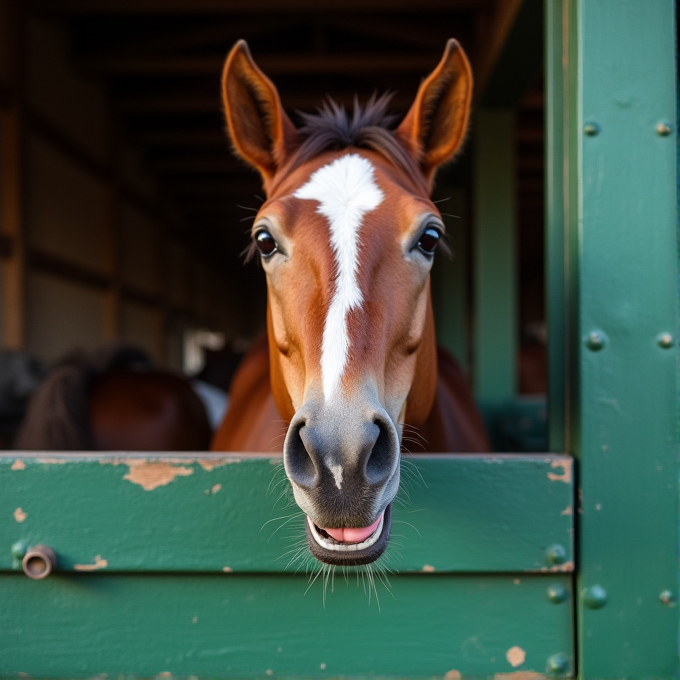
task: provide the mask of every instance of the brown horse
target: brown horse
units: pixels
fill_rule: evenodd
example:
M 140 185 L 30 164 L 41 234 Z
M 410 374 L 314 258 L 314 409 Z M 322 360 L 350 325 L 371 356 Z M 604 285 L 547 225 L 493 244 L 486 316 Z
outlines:
M 19 450 L 55 451 L 129 450 L 136 451 L 200 451 L 208 448 L 212 431 L 203 404 L 192 388 L 189 380 L 168 371 L 154 368 L 148 356 L 136 347 L 116 345 L 89 352 L 76 351 L 67 356 L 55 367 L 33 395 L 13 446 Z
M 262 342 L 249 353 L 234 381 L 231 408 L 213 442 L 213 450 L 269 450 L 283 419 L 289 423 L 283 447 L 284 465 L 298 505 L 306 513 L 308 545 L 313 555 L 323 562 L 340 565 L 368 564 L 381 556 L 389 540 L 391 505 L 399 486 L 401 445 L 405 427 L 418 428 L 430 451 L 487 451 L 489 445 L 467 384 L 453 358 L 437 350 L 430 293 L 430 268 L 445 230 L 440 214 L 430 196 L 437 167 L 453 157 L 466 135 L 473 79 L 468 61 L 458 42 L 450 39 L 440 64 L 421 85 L 412 108 L 397 129 L 391 129 L 386 97 L 356 108 L 351 116 L 331 102 L 296 129 L 281 107 L 277 89 L 255 64 L 244 41 L 238 42 L 227 58 L 223 74 L 223 97 L 228 129 L 236 152 L 262 174 L 266 197 L 252 228 L 253 252 L 260 256 L 268 284 L 268 344 Z

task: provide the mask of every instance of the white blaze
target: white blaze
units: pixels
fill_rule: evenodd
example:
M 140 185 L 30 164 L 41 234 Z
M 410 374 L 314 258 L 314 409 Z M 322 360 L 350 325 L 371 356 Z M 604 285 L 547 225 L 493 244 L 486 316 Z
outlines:
M 334 161 L 316 171 L 305 184 L 293 195 L 298 198 L 319 201 L 317 211 L 328 219 L 330 230 L 330 240 L 336 259 L 335 290 L 328 310 L 324 328 L 321 359 L 322 381 L 325 400 L 330 399 L 339 384 L 346 365 L 349 348 L 349 337 L 347 323 L 347 313 L 353 309 L 361 306 L 363 299 L 357 280 L 359 245 L 359 231 L 364 215 L 377 207 L 385 196 L 374 181 L 374 167 L 368 160 L 356 154 L 349 154 Z

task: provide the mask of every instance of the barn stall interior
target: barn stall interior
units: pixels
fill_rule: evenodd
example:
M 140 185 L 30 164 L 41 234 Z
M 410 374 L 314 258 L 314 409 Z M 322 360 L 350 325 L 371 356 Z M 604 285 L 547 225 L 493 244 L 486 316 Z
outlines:
M 388 561 L 392 596 L 361 584 L 313 571 L 311 589 L 296 556 L 296 536 L 276 494 L 286 479 L 276 455 L 0 452 L 0 674 L 14 678 L 171 677 L 433 677 L 455 680 L 678 678 L 678 390 L 676 10 L 673 0 L 523 0 L 328 1 L 292 0 L 284 5 L 267 0 L 17 0 L 1 4 L 2 347 L 26 349 L 49 361 L 74 344 L 127 337 L 169 366 L 183 367 L 183 331 L 201 329 L 247 343 L 262 329 L 263 280 L 256 268 L 243 268 L 238 253 L 246 243 L 243 205 L 254 208 L 259 182 L 228 155 L 218 103 L 218 77 L 224 54 L 235 39 L 246 36 L 259 63 L 274 77 L 290 110 L 312 110 L 326 91 L 344 103 L 384 88 L 397 90 L 394 109 L 403 112 L 423 74 L 438 61 L 444 39 L 455 34 L 471 55 L 478 84 L 470 141 L 460 160 L 439 178 L 438 197 L 445 198 L 456 257 L 434 269 L 439 335 L 472 375 L 478 399 L 504 437 L 533 448 L 531 408 L 516 395 L 545 389 L 545 368 L 530 382 L 517 366 L 541 350 L 544 297 L 549 299 L 548 453 L 430 456 L 417 459 L 422 483 L 410 484 L 410 502 L 395 507 L 400 544 Z M 522 427 L 501 422 L 509 403 Z M 28 556 L 47 578 L 22 570 Z M 544 256 L 550 273 L 543 291 Z
M 433 292 L 439 341 L 455 354 L 470 376 L 499 450 L 544 450 L 546 373 L 544 290 L 542 2 L 455 1 L 338 3 L 320 8 L 308 3 L 128 2 L 41 0 L 2 3 L 0 82 L 2 137 L 0 256 L 1 285 L 0 334 L 3 349 L 22 349 L 49 363 L 75 347 L 89 348 L 121 339 L 142 347 L 161 365 L 193 373 L 202 365 L 202 347 L 223 345 L 241 351 L 265 330 L 265 278 L 255 263 L 243 264 L 250 218 L 262 192 L 259 177 L 232 155 L 226 138 L 219 94 L 220 71 L 227 51 L 238 38 L 246 38 L 258 63 L 276 82 L 289 115 L 316 110 L 326 94 L 350 108 L 356 95 L 364 102 L 374 93 L 393 92 L 393 113 L 403 117 L 422 78 L 438 61 L 447 37 L 456 37 L 470 55 L 476 79 L 475 110 L 469 141 L 456 163 L 440 172 L 436 192 L 455 254 L 452 261 L 442 257 L 433 271 Z

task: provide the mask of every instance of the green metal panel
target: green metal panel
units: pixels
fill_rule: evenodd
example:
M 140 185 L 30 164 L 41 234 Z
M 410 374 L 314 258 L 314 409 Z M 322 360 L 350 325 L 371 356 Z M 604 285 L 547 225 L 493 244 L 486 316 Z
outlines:
M 475 394 L 485 416 L 492 438 L 495 434 L 497 417 L 515 397 L 516 388 L 517 293 L 515 219 L 515 113 L 508 110 L 479 110 L 475 121 L 474 172 L 474 380 Z
M 176 677 L 220 677 L 277 676 L 336 677 L 347 675 L 408 677 L 487 678 L 496 673 L 545 671 L 549 659 L 572 662 L 571 579 L 565 575 L 477 576 L 422 574 L 391 577 L 391 595 L 378 583 L 379 608 L 354 575 L 348 583 L 336 572 L 334 585 L 327 583 L 324 607 L 321 578 L 306 593 L 308 580 L 305 576 L 217 574 L 195 575 L 58 575 L 36 582 L 16 574 L 0 575 L 0 676 L 44 678 L 143 677 L 170 673 Z
M 582 499 L 579 517 L 579 665 L 582 678 L 672 678 L 678 672 L 677 553 L 678 530 L 677 405 L 677 288 L 675 98 L 675 8 L 672 0 L 549 0 L 548 9 L 547 89 L 555 99 L 548 112 L 549 146 L 552 152 L 549 213 L 551 278 L 560 270 L 549 299 L 558 322 L 551 323 L 551 343 L 563 322 L 565 362 L 551 361 L 553 376 L 567 388 L 562 413 L 563 435 L 553 429 L 552 446 L 563 442 L 579 459 L 579 483 Z M 563 123 L 567 131 L 560 146 L 560 127 Z
M 284 491 L 289 488 L 279 457 L 226 454 L 88 454 L 22 455 L 21 459 L 5 454 L 0 456 L 0 570 L 21 570 L 11 553 L 12 546 L 22 541 L 26 545 L 47 544 L 57 552 L 61 569 L 71 571 L 220 571 L 283 572 L 297 542 L 304 537 L 304 516 Z M 572 493 L 571 458 L 545 455 L 486 456 L 444 455 L 414 458 L 404 464 L 403 496 L 394 506 L 393 523 L 394 546 L 386 564 L 394 571 L 480 572 L 565 571 L 572 569 Z M 556 563 L 554 545 L 565 549 Z

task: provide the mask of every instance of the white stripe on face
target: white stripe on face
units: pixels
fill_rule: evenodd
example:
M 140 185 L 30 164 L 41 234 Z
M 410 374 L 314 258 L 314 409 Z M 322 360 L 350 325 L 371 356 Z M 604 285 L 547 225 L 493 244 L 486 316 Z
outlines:
M 349 154 L 334 161 L 316 171 L 305 185 L 293 194 L 297 198 L 319 201 L 317 212 L 325 216 L 329 222 L 331 244 L 336 258 L 335 291 L 328 310 L 324 328 L 321 359 L 322 381 L 325 400 L 330 399 L 339 385 L 346 365 L 349 348 L 349 336 L 347 324 L 347 313 L 353 309 L 361 306 L 363 299 L 357 280 L 359 245 L 359 229 L 364 215 L 379 206 L 385 196 L 374 181 L 374 168 L 368 160 L 356 154 Z

